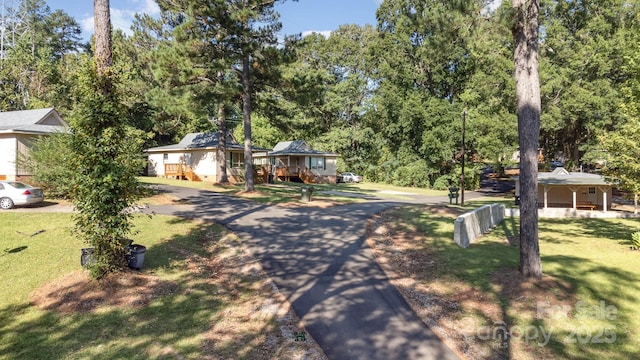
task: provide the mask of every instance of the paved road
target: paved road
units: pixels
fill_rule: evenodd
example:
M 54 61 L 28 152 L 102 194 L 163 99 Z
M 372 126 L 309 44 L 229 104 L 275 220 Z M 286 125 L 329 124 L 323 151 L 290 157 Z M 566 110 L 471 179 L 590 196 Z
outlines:
M 292 209 L 264 205 L 207 191 L 162 186 L 163 190 L 188 201 L 192 205 L 150 207 L 150 211 L 213 221 L 223 224 L 241 237 L 251 248 L 265 270 L 288 299 L 312 336 L 316 339 L 330 359 L 459 359 L 456 355 L 421 321 L 391 284 L 375 260 L 372 252 L 365 242 L 365 222 L 373 215 L 387 208 L 410 202 L 446 202 L 448 198 L 432 198 L 416 197 L 406 200 L 388 200 L 371 198 L 367 202 L 333 207 L 326 209 L 306 207 Z M 479 194 L 469 193 L 466 198 L 471 199 Z

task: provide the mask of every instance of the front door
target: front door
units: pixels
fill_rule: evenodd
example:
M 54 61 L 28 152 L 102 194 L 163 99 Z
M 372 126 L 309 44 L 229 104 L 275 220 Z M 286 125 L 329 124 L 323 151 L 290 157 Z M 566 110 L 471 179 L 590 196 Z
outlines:
M 597 194 L 596 187 L 588 187 L 587 196 L 587 201 L 593 204 L 598 204 L 598 198 Z

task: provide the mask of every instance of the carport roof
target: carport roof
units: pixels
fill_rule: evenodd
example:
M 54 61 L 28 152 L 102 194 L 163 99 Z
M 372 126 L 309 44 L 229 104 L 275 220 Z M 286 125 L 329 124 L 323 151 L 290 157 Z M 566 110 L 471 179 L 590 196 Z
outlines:
M 581 172 L 569 172 L 563 167 L 559 167 L 550 172 L 542 172 L 538 173 L 538 183 L 544 185 L 572 185 L 595 186 L 610 186 L 614 184 L 603 176 L 598 174 L 594 174 Z M 519 180 L 519 177 L 515 177 L 516 180 Z

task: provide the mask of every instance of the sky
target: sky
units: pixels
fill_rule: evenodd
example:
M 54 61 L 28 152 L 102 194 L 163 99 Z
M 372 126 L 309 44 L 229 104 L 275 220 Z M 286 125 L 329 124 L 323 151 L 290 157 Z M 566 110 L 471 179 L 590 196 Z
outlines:
M 376 25 L 375 13 L 382 0 L 302 0 L 296 1 L 289 0 L 283 3 L 278 3 L 275 8 L 281 15 L 280 20 L 283 26 L 281 35 L 301 33 L 305 35 L 311 32 L 319 32 L 328 36 L 329 32 L 337 29 L 340 25 L 347 24 L 363 25 L 367 24 Z M 154 0 L 110 0 L 112 25 L 128 34 L 132 33 L 129 29 L 135 13 L 146 13 L 153 16 L 159 14 L 159 9 Z M 93 1 L 85 0 L 45 0 L 52 11 L 61 9 L 76 19 L 83 29 L 83 38 L 88 40 L 93 32 Z

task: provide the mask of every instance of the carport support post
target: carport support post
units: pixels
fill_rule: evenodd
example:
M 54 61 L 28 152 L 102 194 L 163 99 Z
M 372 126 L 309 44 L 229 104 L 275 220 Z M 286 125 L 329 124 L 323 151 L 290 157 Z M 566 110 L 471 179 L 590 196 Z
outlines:
M 599 187 L 600 190 L 603 194 L 603 212 L 607 212 L 607 193 L 608 189 L 605 187 Z
M 572 206 L 573 210 L 577 210 L 577 194 L 578 188 L 574 187 L 570 187 L 570 189 L 572 192 L 572 198 L 573 204 L 572 202 L 573 208 Z
M 547 209 L 548 205 L 548 197 L 549 187 L 545 185 L 544 188 L 544 209 Z

